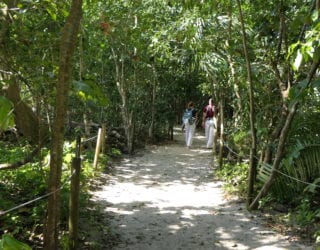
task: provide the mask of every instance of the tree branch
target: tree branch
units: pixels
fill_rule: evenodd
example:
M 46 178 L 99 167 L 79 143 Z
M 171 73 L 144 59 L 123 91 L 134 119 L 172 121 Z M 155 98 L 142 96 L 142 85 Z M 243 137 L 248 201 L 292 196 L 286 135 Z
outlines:
M 17 162 L 13 163 L 0 164 L 0 171 L 3 170 L 11 170 L 19 168 L 32 161 L 37 154 L 39 153 L 42 146 L 43 145 L 38 145 L 31 153 L 31 154 L 24 158 L 24 159 Z

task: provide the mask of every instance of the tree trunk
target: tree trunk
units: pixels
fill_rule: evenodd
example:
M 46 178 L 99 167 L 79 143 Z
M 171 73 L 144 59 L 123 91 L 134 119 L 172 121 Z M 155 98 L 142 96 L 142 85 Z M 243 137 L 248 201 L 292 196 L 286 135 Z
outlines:
M 280 139 L 279 137 L 279 142 L 275 159 L 273 164 L 271 173 L 268 179 L 259 193 L 252 202 L 249 207 L 251 209 L 255 209 L 258 207 L 258 203 L 261 198 L 267 193 L 275 179 L 277 169 L 279 168 L 282 158 L 284 150 L 286 139 L 290 129 L 291 124 L 297 109 L 298 103 L 299 102 L 294 102 L 291 107 L 284 126 L 281 132 Z
M 268 144 L 263 150 L 262 154 L 263 158 L 263 162 L 269 164 L 272 162 L 273 154 L 274 152 L 272 144 L 279 139 L 281 132 L 286 120 L 288 114 L 287 110 L 288 110 L 287 102 L 288 98 L 288 94 L 291 86 L 291 80 L 290 65 L 286 65 L 287 69 L 281 70 L 278 69 L 282 55 L 282 51 L 288 51 L 287 42 L 285 41 L 286 35 L 285 19 L 285 15 L 283 7 L 283 3 L 281 0 L 278 7 L 279 11 L 279 37 L 277 47 L 276 54 L 271 66 L 272 67 L 276 77 L 280 93 L 281 93 L 282 103 L 281 114 L 276 114 L 275 120 L 277 120 L 277 124 L 269 137 Z M 289 72 L 283 75 L 279 72 Z
M 27 104 L 21 100 L 19 87 L 17 83 L 11 83 L 8 88 L 4 91 L 6 96 L 14 105 L 14 110 L 15 118 L 14 116 L 15 123 L 19 132 L 23 134 L 28 140 L 30 142 L 34 144 L 45 141 L 49 135 L 49 131 L 48 126 L 44 125 L 40 126 L 39 118 L 37 116 Z
M 154 63 L 152 66 L 154 79 L 153 78 L 152 91 L 152 97 L 151 114 L 151 120 L 149 130 L 149 139 L 153 140 L 154 134 L 155 117 L 156 107 L 155 109 L 156 95 L 157 79 L 157 75 Z
M 260 191 L 250 205 L 249 209 L 257 209 L 259 200 L 267 194 L 275 179 L 276 173 L 280 167 L 281 162 L 284 152 L 285 145 L 290 128 L 292 122 L 298 108 L 299 103 L 298 99 L 292 101 L 292 103 L 288 105 L 288 113 L 286 110 L 287 106 L 283 107 L 284 112 L 281 114 L 285 116 L 284 123 L 282 119 L 280 121 L 280 125 L 283 124 L 283 126 L 278 126 L 274 132 L 274 136 L 276 136 L 279 130 L 281 131 L 279 135 L 279 141 L 276 152 L 274 161 L 273 161 L 271 173 L 268 179 L 264 184 Z M 274 68 L 278 81 L 279 87 L 285 104 L 288 97 L 290 86 L 286 86 L 285 82 L 281 81 L 281 77 L 279 71 L 276 66 L 278 64 L 273 64 Z M 319 58 L 314 58 L 309 72 L 306 78 L 307 84 L 306 89 L 310 86 L 311 81 L 315 74 L 319 66 L 320 62 Z M 280 27 L 281 34 L 282 33 L 284 22 L 283 18 L 281 18 Z M 280 50 L 281 46 L 279 44 L 278 49 L 278 54 L 280 54 Z M 313 7 L 319 7 L 317 4 Z M 265 160 L 266 162 L 266 157 L 271 157 L 266 155 Z M 300 92 L 305 90 L 301 89 Z M 318 3 L 318 0 L 315 2 Z M 283 37 L 283 35 L 280 36 Z
M 238 127 L 239 122 L 241 117 L 242 111 L 242 100 L 241 95 L 239 91 L 239 87 L 238 80 L 235 73 L 234 63 L 232 59 L 231 55 L 228 55 L 228 63 L 230 68 L 231 74 L 231 79 L 229 80 L 233 80 L 232 83 L 236 98 L 236 106 L 235 111 L 233 115 L 234 119 L 234 127 Z
M 1 67 L 2 67 L 4 75 L 5 80 L 13 82 L 7 85 L 2 90 L 0 87 L 0 95 L 6 96 L 14 105 L 14 117 L 15 123 L 20 133 L 24 135 L 30 143 L 35 144 L 41 143 L 48 138 L 49 130 L 47 126 L 40 126 L 39 118 L 25 102 L 21 99 L 20 94 L 20 89 L 17 80 L 14 73 L 10 72 L 14 60 L 9 52 L 8 47 L 10 43 L 10 26 L 13 21 L 12 17 L 8 13 L 8 11 L 3 12 L 4 18 L 0 18 L 0 50 L 2 54 L 0 54 Z M 16 4 L 16 1 L 7 1 L 8 8 L 14 8 Z
M 48 204 L 48 211 L 44 239 L 44 249 L 49 250 L 54 250 L 58 249 L 59 220 L 60 220 L 60 196 L 61 172 L 63 156 L 63 148 L 64 138 L 65 122 L 67 115 L 68 96 L 71 74 L 70 75 L 71 65 L 71 60 L 76 43 L 82 13 L 82 0 L 73 0 L 70 13 L 63 28 L 60 46 L 60 56 L 58 80 L 56 87 L 57 91 L 55 107 L 55 116 L 53 124 L 53 129 L 50 166 L 49 186 L 50 192 L 55 192 L 49 197 Z
M 285 123 L 286 117 L 287 116 L 282 115 L 277 125 L 274 129 L 268 141 L 269 142 L 266 147 L 263 151 L 263 157 L 262 159 L 263 163 L 268 164 L 269 164 L 272 162 L 273 152 L 274 152 L 272 143 L 280 138 L 281 131 Z
M 219 149 L 219 157 L 218 155 L 219 168 L 222 168 L 223 164 L 223 160 L 224 142 L 224 107 L 225 107 L 224 104 L 225 100 L 224 99 L 224 95 L 222 94 L 219 107 L 220 121 L 220 132 Z
M 266 195 L 273 183 L 275 179 L 276 173 L 278 171 L 283 155 L 286 141 L 290 128 L 292 122 L 297 110 L 299 104 L 299 100 L 293 100 L 289 108 L 289 112 L 284 125 L 281 131 L 281 132 L 277 149 L 274 161 L 272 167 L 271 173 L 268 179 L 258 194 L 255 198 L 250 205 L 249 209 L 255 209 L 258 207 L 258 203 L 260 199 Z M 316 60 L 318 61 L 314 61 L 311 67 L 311 69 L 308 75 L 307 80 L 307 86 L 309 86 L 314 75 L 320 63 L 319 59 Z
M 235 71 L 234 61 L 232 57 L 233 53 L 232 51 L 229 51 L 227 55 L 227 59 L 230 70 L 231 75 L 229 79 L 230 85 L 233 85 L 234 92 L 236 97 L 236 106 L 235 111 L 233 115 L 234 119 L 234 127 L 237 127 L 241 117 L 240 114 L 242 114 L 242 100 L 241 95 L 239 91 L 239 84 Z M 228 17 L 229 15 L 228 32 L 228 37 L 227 44 L 228 48 L 231 48 L 230 43 L 232 39 L 232 27 L 233 29 L 232 22 L 232 10 L 233 2 L 234 1 L 230 0 L 229 4 Z
M 243 17 L 240 0 L 237 0 L 237 4 L 238 6 L 241 25 L 242 32 L 242 36 L 245 58 L 246 58 L 247 74 L 249 87 L 250 107 L 250 122 L 251 138 L 250 159 L 250 163 L 248 183 L 247 203 L 248 205 L 251 203 L 253 196 L 254 188 L 254 184 L 256 173 L 257 164 L 256 149 L 256 137 L 255 118 L 254 99 L 253 86 L 251 66 L 247 47 L 247 41 Z
M 133 111 L 130 111 L 130 110 L 127 103 L 128 103 L 127 90 L 125 85 L 124 72 L 124 59 L 122 54 L 121 57 L 120 66 L 117 60 L 117 56 L 114 50 L 112 48 L 113 58 L 115 63 L 116 71 L 116 78 L 117 80 L 116 85 L 122 101 L 121 109 L 121 113 L 126 139 L 127 144 L 128 152 L 130 155 L 133 151 L 134 130 L 133 117 Z

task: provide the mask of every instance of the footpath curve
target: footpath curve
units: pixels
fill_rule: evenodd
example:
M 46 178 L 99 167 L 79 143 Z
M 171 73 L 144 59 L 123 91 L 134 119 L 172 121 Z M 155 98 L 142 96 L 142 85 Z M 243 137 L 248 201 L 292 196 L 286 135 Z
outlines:
M 196 133 L 192 149 L 187 149 L 184 145 L 184 137 L 180 130 L 175 132 L 175 143 L 169 145 L 155 146 L 150 146 L 139 155 L 125 158 L 114 166 L 115 174 L 107 176 L 107 181 L 97 190 L 93 194 L 93 202 L 98 202 L 103 209 L 104 220 L 108 220 L 108 230 L 117 235 L 117 244 L 113 243 L 106 248 L 101 245 L 101 249 L 156 250 L 180 250 L 259 249 L 297 249 L 313 249 L 310 247 L 300 245 L 296 242 L 290 242 L 288 237 L 280 235 L 263 226 L 263 221 L 255 215 L 248 212 L 243 203 L 235 199 L 227 199 L 224 195 L 222 188 L 223 183 L 214 177 L 214 171 L 210 166 L 210 150 L 205 149 L 205 139 L 201 132 Z

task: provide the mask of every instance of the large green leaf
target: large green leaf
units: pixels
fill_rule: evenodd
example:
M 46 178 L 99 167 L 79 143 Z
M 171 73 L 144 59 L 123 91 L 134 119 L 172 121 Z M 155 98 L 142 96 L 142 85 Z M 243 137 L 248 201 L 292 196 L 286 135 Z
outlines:
M 303 101 L 307 94 L 308 82 L 306 79 L 304 79 L 290 89 L 289 94 L 290 99 L 292 100 L 296 100 Z
M 307 142 L 299 142 L 293 147 L 292 147 L 290 152 L 282 162 L 282 166 L 280 170 L 282 174 L 278 177 L 273 186 L 273 192 L 284 201 L 288 201 L 292 202 L 296 201 L 304 196 L 307 191 L 310 194 L 317 195 L 316 187 L 318 187 L 320 178 L 320 169 L 319 165 L 320 159 L 319 155 L 320 151 L 320 144 L 310 144 Z
M 13 111 L 13 104 L 6 98 L 2 96 L 0 96 L 0 131 L 8 129 L 10 127 L 14 126 Z
M 25 244 L 17 240 L 13 237 L 7 234 L 5 234 L 2 236 L 2 240 L 0 240 L 0 250 L 31 250 L 32 248 Z
M 318 79 L 313 81 L 312 80 L 311 86 L 315 88 L 318 88 L 320 91 L 320 79 Z
M 78 97 L 84 101 L 92 101 L 98 104 L 98 105 L 105 106 L 107 105 L 108 101 L 105 94 L 104 94 L 99 86 L 93 81 L 89 80 L 85 82 L 81 81 L 74 81 L 73 84 L 73 88 Z

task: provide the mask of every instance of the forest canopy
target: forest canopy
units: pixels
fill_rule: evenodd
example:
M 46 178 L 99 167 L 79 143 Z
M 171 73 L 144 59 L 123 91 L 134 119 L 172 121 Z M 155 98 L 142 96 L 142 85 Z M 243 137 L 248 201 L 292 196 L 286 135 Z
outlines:
M 100 1 L 96 0 L 43 1 L 5 0 L 0 3 L 0 142 L 3 152 L 0 157 L 0 187 L 6 195 L 0 197 L 8 199 L 17 187 L 14 183 L 19 181 L 25 170 L 31 178 L 42 179 L 36 189 L 41 193 L 59 187 L 64 176 L 62 166 L 68 153 L 66 147 L 80 135 L 86 140 L 94 136 L 102 125 L 106 124 L 108 137 L 114 135 L 118 141 L 108 149 L 113 155 L 118 152 L 131 154 L 148 143 L 156 143 L 173 138 L 174 127 L 180 124 L 182 113 L 188 101 L 193 101 L 200 111 L 207 102 L 208 97 L 212 96 L 215 104 L 219 109 L 219 134 L 213 154 L 221 170 L 229 163 L 223 152 L 227 149 L 233 154 L 232 164 L 249 163 L 243 173 L 246 182 L 244 193 L 249 209 L 256 209 L 269 200 L 286 203 L 299 210 L 307 207 L 311 217 L 308 223 L 319 223 L 320 143 L 320 82 L 319 75 L 320 43 L 319 0 L 235 1 L 115 0 Z M 29 158 L 17 149 L 13 159 L 7 158 L 8 152 L 21 146 L 25 148 Z M 40 222 L 44 216 L 44 203 L 36 215 Z M 60 196 L 52 200 L 54 207 L 59 207 Z M 43 163 L 46 156 L 51 154 L 50 166 Z M 54 227 L 60 217 L 59 210 L 52 221 Z M 8 209 L 14 203 L 8 202 L 4 207 Z M 12 223 L 12 219 L 6 218 L 6 224 Z M 1 232 L 8 231 L 1 227 Z M 320 234 L 318 229 L 315 238 Z

